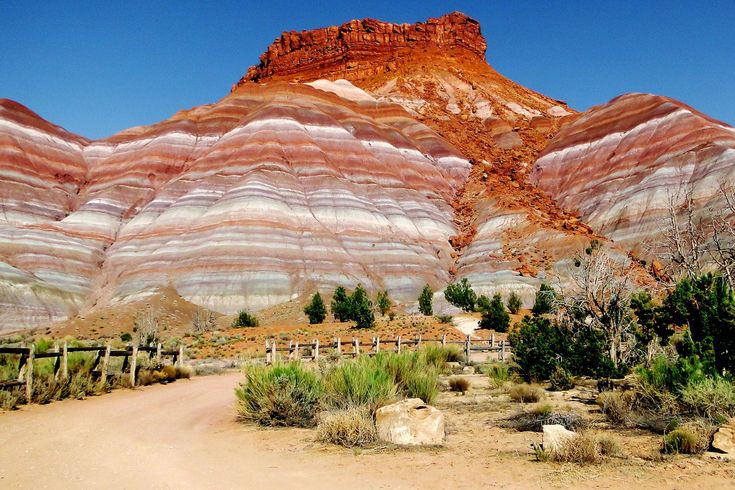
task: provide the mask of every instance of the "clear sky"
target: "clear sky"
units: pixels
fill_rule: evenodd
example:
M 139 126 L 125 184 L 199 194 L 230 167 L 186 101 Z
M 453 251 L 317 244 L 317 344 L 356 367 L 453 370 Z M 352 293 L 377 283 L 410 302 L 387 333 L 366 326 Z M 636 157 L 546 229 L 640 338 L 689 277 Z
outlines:
M 370 17 L 393 22 L 416 22 L 458 9 L 480 21 L 488 43 L 487 59 L 497 70 L 517 82 L 583 110 L 625 92 L 638 91 L 673 96 L 718 119 L 735 125 L 735 1 L 485 1 L 382 0 L 378 1 L 191 1 L 57 1 L 0 0 L 0 97 L 15 99 L 54 123 L 90 138 L 104 137 L 128 127 L 157 122 L 179 110 L 220 99 L 281 31 L 337 25 L 354 18 Z

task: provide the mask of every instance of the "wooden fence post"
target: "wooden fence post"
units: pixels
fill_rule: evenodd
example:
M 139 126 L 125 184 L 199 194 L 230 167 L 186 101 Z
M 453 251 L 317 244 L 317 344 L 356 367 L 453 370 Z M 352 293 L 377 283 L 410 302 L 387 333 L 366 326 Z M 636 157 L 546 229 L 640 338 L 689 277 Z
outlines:
M 266 362 L 266 364 L 271 364 L 272 362 L 270 347 L 269 343 L 269 339 L 266 338 L 265 341 Z
M 183 345 L 182 344 L 179 348 L 179 355 L 177 359 L 177 365 L 179 366 L 183 366 L 184 364 L 184 352 L 185 350 Z
M 66 342 L 65 341 L 63 345 L 62 358 L 62 363 L 61 367 L 62 373 L 62 378 L 67 380 L 68 376 L 68 347 Z
M 417 339 L 416 347 L 417 351 L 421 346 L 422 341 L 422 337 L 420 334 Z
M 336 348 L 337 354 L 340 358 L 342 354 L 341 341 L 341 337 L 337 337 L 336 340 Z
M 396 341 L 396 349 L 398 354 L 402 353 L 401 352 L 401 337 L 402 336 L 398 335 Z
M 441 339 L 441 343 L 442 347 L 445 347 L 446 345 L 446 334 L 443 334 Z
M 469 365 L 470 360 L 471 344 L 471 339 L 470 335 L 467 335 L 465 345 L 465 349 L 466 361 Z
M 135 387 L 136 383 L 137 358 L 138 350 L 138 346 L 133 344 L 132 351 L 131 363 L 130 376 L 130 381 L 131 387 Z
M 296 361 L 299 361 L 301 357 L 300 350 L 299 342 L 297 341 L 295 342 L 294 357 Z
M 494 331 L 491 335 L 490 344 L 490 346 L 494 348 L 495 346 L 495 334 Z
M 319 358 L 319 348 L 320 348 L 319 344 L 319 340 L 320 339 L 316 338 L 313 343 L 314 343 L 313 352 L 313 358 L 315 362 L 318 362 Z
M 271 359 L 273 363 L 275 363 L 277 359 L 276 360 L 277 352 L 277 347 L 276 340 L 274 337 L 271 341 Z
M 288 354 L 288 359 L 291 360 L 292 360 L 293 356 L 293 341 L 290 341 L 289 339 Z
M 354 337 L 353 336 L 353 340 L 354 356 L 356 357 L 359 355 L 360 351 L 360 342 L 358 338 Z
M 26 377 L 26 395 L 27 403 L 32 403 L 33 385 L 33 368 L 35 353 L 35 345 L 31 344 L 29 351 L 27 362 Z
M 158 341 L 156 348 L 156 365 L 160 365 L 162 361 L 162 344 Z
M 105 349 L 105 353 L 102 362 L 102 366 L 100 372 L 101 372 L 100 377 L 100 387 L 104 388 L 107 379 L 109 363 L 111 350 L 111 344 L 108 342 Z
M 375 339 L 375 353 L 377 354 L 380 350 L 380 338 L 378 335 Z
M 54 366 L 54 378 L 57 379 L 59 378 L 60 374 L 61 360 L 61 356 L 57 356 L 55 359 Z M 58 343 L 59 342 L 56 342 L 54 347 L 54 351 L 56 354 L 60 354 L 60 347 Z
M 505 340 L 501 340 L 500 347 L 501 347 L 500 354 L 500 359 L 501 361 L 505 360 Z

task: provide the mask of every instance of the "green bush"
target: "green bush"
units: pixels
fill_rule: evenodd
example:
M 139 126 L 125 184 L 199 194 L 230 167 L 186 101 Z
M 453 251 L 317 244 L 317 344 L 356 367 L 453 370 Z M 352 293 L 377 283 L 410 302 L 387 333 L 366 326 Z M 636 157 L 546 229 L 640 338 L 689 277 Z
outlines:
M 304 309 L 304 313 L 308 316 L 310 324 L 319 324 L 323 323 L 327 313 L 325 305 L 321 296 L 319 292 L 317 292 L 313 295 L 309 304 Z
M 696 420 L 685 424 L 664 435 L 662 443 L 661 452 L 669 454 L 699 454 L 704 452 L 710 445 L 710 440 L 715 429 L 712 425 L 704 421 Z
M 433 313 L 433 290 L 427 283 L 423 289 L 420 295 L 418 300 L 419 304 L 419 312 L 426 316 L 431 316 Z
M 563 391 L 572 389 L 574 386 L 573 377 L 562 367 L 557 365 L 549 378 L 550 386 L 551 391 Z
M 681 400 L 684 406 L 697 416 L 704 417 L 713 421 L 721 421 L 731 417 L 735 416 L 735 386 L 728 380 L 719 377 L 717 378 L 706 378 L 698 381 L 694 380 L 688 383 L 681 391 Z
M 0 390 L 0 410 L 4 410 L 7 411 L 16 409 L 18 405 L 24 401 L 24 396 L 20 388 L 15 388 L 13 389 L 4 389 Z
M 485 296 L 480 297 L 482 301 L 478 301 L 478 305 L 482 313 L 482 317 L 479 323 L 479 328 L 484 329 L 493 329 L 498 332 L 507 332 L 510 322 L 510 317 L 503 304 L 502 299 L 500 294 L 495 294 L 489 302 Z
M 352 308 L 350 298 L 347 294 L 345 288 L 339 285 L 334 292 L 331 304 L 331 310 L 335 319 L 341 322 L 346 322 L 350 320 L 352 315 L 351 316 Z
M 258 320 L 255 315 L 251 314 L 245 310 L 238 311 L 238 314 L 232 323 L 232 327 L 237 328 L 241 328 L 246 327 L 248 328 L 253 327 L 257 327 L 259 324 Z
M 285 364 L 277 364 L 270 366 L 249 366 L 246 381 L 236 388 L 236 395 L 238 399 L 238 412 L 244 419 L 251 420 L 263 426 L 292 426 L 309 427 L 314 425 L 322 390 L 321 380 L 316 373 L 303 367 L 299 362 Z
M 522 305 L 522 301 L 519 295 L 515 292 L 511 292 L 507 301 L 508 311 L 513 314 L 517 314 L 520 309 L 521 309 Z
M 373 358 L 365 356 L 354 360 L 346 361 L 332 368 L 326 373 L 324 381 L 324 399 L 326 404 L 331 407 L 344 409 L 352 407 L 365 407 L 372 413 L 376 409 L 385 404 L 392 402 L 397 396 L 396 388 L 392 376 L 381 366 L 376 363 Z
M 445 298 L 450 304 L 469 312 L 474 311 L 477 298 L 476 294 L 472 289 L 470 284 L 467 278 L 463 278 L 459 283 L 450 284 L 446 287 L 444 292 Z
M 556 293 L 552 287 L 544 283 L 542 283 L 539 290 L 537 291 L 534 304 L 532 308 L 532 313 L 535 315 L 540 315 L 554 312 L 554 302 L 556 297 Z
M 438 315 L 435 317 L 437 321 L 438 322 L 442 324 L 448 324 L 452 323 L 453 318 L 452 315 L 446 314 L 441 314 L 443 315 Z
M 123 342 L 131 342 L 133 338 L 131 333 L 127 332 L 125 332 L 120 335 L 120 340 Z
M 350 319 L 356 321 L 356 327 L 361 329 L 373 327 L 374 323 L 373 305 L 362 285 L 358 285 L 358 286 L 351 296 L 349 301 L 351 308 L 351 312 Z
M 480 372 L 489 376 L 491 383 L 497 387 L 512 379 L 510 367 L 507 363 L 499 362 L 491 362 L 480 366 Z

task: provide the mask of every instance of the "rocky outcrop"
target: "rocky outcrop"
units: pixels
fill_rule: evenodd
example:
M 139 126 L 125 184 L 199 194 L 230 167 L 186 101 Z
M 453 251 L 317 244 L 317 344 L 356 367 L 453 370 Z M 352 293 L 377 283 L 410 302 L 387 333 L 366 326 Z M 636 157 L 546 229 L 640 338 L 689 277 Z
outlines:
M 266 52 L 261 55 L 259 64 L 251 68 L 235 87 L 250 81 L 256 82 L 274 77 L 300 81 L 317 78 L 357 80 L 375 76 L 396 69 L 401 58 L 414 55 L 427 47 L 448 50 L 460 50 L 466 55 L 483 60 L 487 46 L 478 22 L 459 12 L 455 12 L 441 17 L 414 24 L 394 24 L 371 19 L 353 20 L 342 25 L 299 32 L 285 32 L 269 46 Z
M 562 207 L 575 212 L 598 233 L 605 235 L 626 246 L 640 251 L 658 240 L 659 234 L 665 228 L 670 196 L 677 208 L 683 203 L 687 190 L 691 189 L 697 208 L 703 210 L 710 206 L 717 207 L 720 199 L 719 185 L 735 181 L 735 129 L 709 117 L 676 100 L 647 94 L 628 94 L 591 109 L 560 130 L 536 162 L 530 177 L 531 181 L 551 194 Z
M 376 412 L 376 425 L 379 438 L 384 441 L 399 445 L 443 445 L 445 438 L 445 427 L 444 414 L 434 407 L 425 404 L 422 400 L 414 398 L 405 400 L 379 408 Z
M 713 440 L 711 446 L 713 451 L 717 453 L 721 457 L 731 460 L 735 460 L 735 417 L 718 428 L 713 437 Z
M 159 124 L 129 130 L 93 143 L 61 131 L 16 105 L 4 111 L 0 132 L 5 150 L 3 178 L 13 185 L 3 186 L 5 212 L 0 218 L 0 301 L 4 305 L 3 328 L 64 317 L 81 308 L 135 299 L 168 286 L 186 299 L 220 312 L 273 305 L 310 292 L 363 283 L 368 289 L 388 289 L 395 298 L 413 299 L 427 282 L 438 288 L 447 281 L 452 259 L 448 238 L 455 233 L 450 202 L 467 175 L 469 164 L 455 149 L 396 105 L 377 102 L 351 85 L 322 83 L 322 90 L 299 84 L 251 85 L 217 103 L 182 112 Z M 26 116 L 22 126 L 12 122 Z
M 576 433 L 565 428 L 563 425 L 556 424 L 554 425 L 542 425 L 543 439 L 542 445 L 543 450 L 551 453 L 560 451 L 564 445 L 575 438 L 577 434 Z

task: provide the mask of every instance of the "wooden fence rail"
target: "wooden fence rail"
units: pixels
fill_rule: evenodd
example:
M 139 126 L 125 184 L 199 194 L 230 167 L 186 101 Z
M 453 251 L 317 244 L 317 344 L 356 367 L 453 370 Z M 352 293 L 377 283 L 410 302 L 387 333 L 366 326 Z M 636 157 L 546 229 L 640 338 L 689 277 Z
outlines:
M 393 339 L 383 339 L 374 336 L 371 342 L 366 342 L 354 337 L 348 342 L 343 342 L 342 338 L 335 338 L 326 342 L 315 339 L 309 343 L 303 343 L 291 341 L 279 347 L 275 338 L 266 339 L 265 344 L 266 363 L 271 364 L 277 360 L 279 353 L 288 360 L 318 360 L 323 350 L 330 350 L 339 357 L 345 356 L 356 357 L 362 354 L 374 355 L 382 350 L 400 353 L 406 347 L 420 348 L 423 343 L 438 343 L 443 346 L 452 345 L 462 345 L 465 356 L 469 360 L 472 354 L 478 352 L 497 353 L 498 359 L 502 361 L 507 360 L 512 353 L 509 345 L 505 339 L 496 342 L 494 333 L 491 338 L 486 340 L 472 339 L 469 335 L 463 340 L 447 340 L 445 335 L 440 338 L 424 338 L 420 336 L 413 338 L 403 338 L 399 336 Z
M 34 344 L 28 347 L 0 347 L 0 355 L 20 355 L 18 362 L 18 376 L 16 380 L 0 380 L 0 390 L 20 386 L 25 386 L 27 400 L 31 400 L 33 389 L 33 375 L 34 361 L 40 359 L 56 359 L 54 366 L 54 376 L 58 378 L 67 379 L 69 375 L 68 368 L 68 353 L 88 352 L 97 354 L 92 365 L 91 371 L 100 373 L 100 383 L 106 382 L 109 374 L 109 362 L 111 357 L 123 357 L 122 373 L 129 373 L 131 386 L 135 386 L 138 372 L 138 354 L 147 352 L 149 359 L 155 357 L 157 362 L 161 364 L 163 357 L 171 357 L 173 365 L 179 365 L 183 364 L 184 350 L 183 346 L 176 350 L 163 350 L 160 343 L 155 346 L 128 346 L 124 349 L 112 350 L 109 343 L 105 346 L 87 346 L 81 347 L 69 346 L 65 343 L 61 347 L 57 344 L 52 352 L 36 353 Z M 99 372 L 95 370 L 99 367 Z

